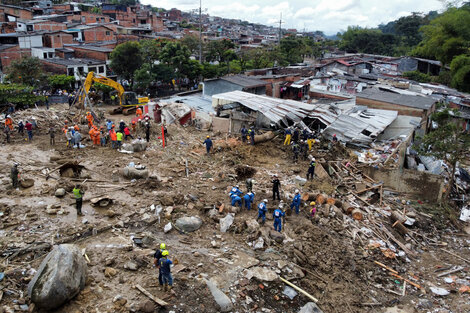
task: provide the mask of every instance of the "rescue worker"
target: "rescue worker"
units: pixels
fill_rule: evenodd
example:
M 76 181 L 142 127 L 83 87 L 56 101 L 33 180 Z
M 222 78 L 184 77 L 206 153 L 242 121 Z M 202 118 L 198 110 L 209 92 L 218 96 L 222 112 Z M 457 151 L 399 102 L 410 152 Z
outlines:
M 70 128 L 66 130 L 65 135 L 67 142 L 66 146 L 68 147 L 66 148 L 72 148 L 73 144 L 73 132 L 72 134 L 73 128 Z
M 305 126 L 302 131 L 302 135 L 301 136 L 302 140 L 307 141 L 309 132 L 307 128 Z
M 18 163 L 14 163 L 12 169 L 11 167 L 11 172 L 10 176 L 12 181 L 12 187 L 17 190 L 19 189 L 18 178 L 19 176 Z
M 105 133 L 104 128 L 102 125 L 100 128 L 100 145 L 102 146 L 106 146 L 106 131 Z
M 257 222 L 261 217 L 262 221 L 261 223 L 264 224 L 266 219 L 267 206 L 266 206 L 268 201 L 269 200 L 265 199 L 258 205 L 258 213 Z
M 108 120 L 106 124 L 107 129 L 108 133 L 112 128 L 112 124 L 113 125 L 112 121 L 108 119 Z
M 26 120 L 25 128 L 27 131 L 29 141 L 32 141 L 33 135 L 33 125 L 27 121 Z
M 286 214 L 280 208 L 276 208 L 273 213 L 274 223 L 274 230 L 280 232 L 281 232 L 282 228 L 282 217 Z
M 273 175 L 272 184 L 273 182 L 273 188 L 272 186 L 273 194 L 273 201 L 275 201 L 276 199 L 276 194 L 277 196 L 277 200 L 281 200 L 280 199 L 280 194 L 279 190 L 280 186 L 281 186 L 280 181 L 277 176 L 278 175 Z
M 165 243 L 161 243 L 158 250 L 154 253 L 154 265 L 159 268 L 159 262 L 162 256 L 162 252 L 166 250 L 167 248 Z M 158 281 L 160 286 L 163 286 L 162 275 L 161 277 L 161 272 L 159 269 Z
M 78 150 L 80 148 L 81 136 L 80 132 L 76 130 L 75 129 L 74 136 L 74 145 L 76 145 Z
M 336 134 L 333 134 L 332 141 L 333 143 L 337 143 L 338 142 L 338 138 L 337 138 Z
M 149 142 L 150 138 L 150 125 L 147 121 L 145 124 L 145 129 L 146 141 Z
M 311 218 L 314 218 L 316 211 L 316 205 L 315 207 L 316 203 L 313 201 L 311 202 L 310 203 L 310 207 L 311 205 L 310 212 Z
M 230 192 L 230 196 L 235 195 L 239 196 L 243 194 L 239 188 L 239 185 L 236 185 L 236 186 L 232 188 Z
M 136 115 L 139 119 L 141 117 L 143 113 L 141 108 L 139 106 L 136 110 Z
M 51 125 L 48 131 L 48 133 L 50 136 L 50 144 L 51 146 L 55 145 L 55 128 Z
M 136 132 L 136 121 L 132 121 L 131 124 L 131 128 L 133 133 L 135 134 Z
M 240 208 L 241 210 L 242 206 L 242 199 L 239 195 L 235 194 L 231 194 L 231 205 L 233 206 L 237 206 L 237 204 Z
M 9 127 L 8 126 L 4 126 L 4 131 L 6 138 L 6 142 L 9 143 L 10 143 L 10 135 L 11 131 Z
M 93 117 L 91 113 L 92 112 L 88 112 L 86 113 L 86 117 L 88 124 L 88 128 L 91 128 L 93 125 L 94 118 Z
M 292 143 L 293 158 L 293 162 L 296 163 L 297 163 L 298 159 L 299 152 L 300 148 L 298 144 L 294 141 Z
M 94 131 L 93 134 L 93 143 L 95 146 L 99 146 L 100 144 L 100 133 L 97 127 L 98 126 L 93 126 Z
M 168 258 L 169 253 L 167 249 L 162 252 L 162 256 L 159 261 L 159 267 L 162 278 L 162 281 L 164 286 L 164 290 L 167 291 L 168 289 L 171 290 L 173 283 L 173 279 L 171 273 L 171 269 L 170 265 L 174 263 L 170 260 Z
M 252 178 L 248 178 L 246 181 L 246 184 L 247 192 L 251 192 L 253 187 L 254 180 Z
M 81 129 L 77 126 L 79 125 L 74 125 L 73 129 L 75 130 L 73 131 L 78 131 Z
M 11 131 L 12 129 L 13 131 L 13 122 L 10 115 L 7 115 L 5 119 L 5 126 L 9 127 Z
M 308 145 L 306 141 L 305 140 L 301 140 L 300 149 L 301 154 L 304 161 L 308 159 Z
M 93 124 L 89 131 L 90 140 L 93 142 L 95 141 L 93 140 L 94 134 L 94 127 Z
M 122 145 L 123 133 L 120 131 L 119 130 L 116 134 L 117 145 L 117 149 L 120 150 Z
M 245 207 L 249 212 L 251 209 L 252 204 L 254 201 L 254 193 L 250 191 L 246 195 L 245 193 L 244 199 L 244 203 Z
M 210 152 L 212 148 L 213 144 L 212 139 L 211 141 L 209 134 L 206 138 L 206 140 L 202 143 L 206 145 L 206 150 L 207 154 L 210 154 Z
M 111 145 L 112 149 L 116 149 L 117 147 L 117 135 L 115 131 L 115 125 L 112 125 L 112 127 L 110 131 L 109 130 L 109 134 L 111 141 Z
M 73 193 L 75 197 L 76 203 L 76 205 L 77 215 L 80 216 L 84 215 L 81 210 L 82 208 L 82 204 L 84 192 L 80 187 L 81 186 L 77 184 L 73 190 Z
M 255 131 L 253 126 L 252 126 L 249 131 L 250 139 L 250 141 L 251 145 L 255 145 Z
M 309 132 L 308 137 L 307 143 L 309 148 L 309 151 L 313 150 L 312 149 L 312 147 L 315 142 L 314 134 L 313 132 Z
M 242 125 L 242 127 L 240 131 L 241 133 L 241 138 L 243 143 L 245 143 L 247 139 L 247 134 L 248 132 L 244 125 Z
M 151 119 L 148 113 L 146 113 L 144 117 L 144 122 L 146 122 L 150 123 L 150 119 Z
M 316 163 L 316 161 L 314 157 L 312 157 L 310 162 L 309 165 L 307 175 L 307 179 L 308 181 L 310 176 L 313 181 L 315 171 Z
M 22 135 L 23 137 L 24 133 L 24 125 L 23 121 L 19 121 L 18 126 L 18 133 Z
M 119 131 L 122 133 L 124 133 L 125 123 L 123 120 L 121 120 L 119 126 Z
M 131 139 L 135 139 L 134 138 L 131 134 L 129 127 L 126 126 L 124 129 L 124 136 L 125 134 L 124 140 L 127 140 L 129 136 Z
M 285 138 L 284 145 L 290 145 L 292 134 L 291 130 L 289 127 L 285 129 Z
M 300 207 L 301 201 L 300 191 L 298 189 L 296 190 L 295 191 L 295 195 L 290 206 L 291 212 L 294 207 L 295 207 L 295 213 L 298 214 L 299 214 Z
M 299 135 L 300 133 L 298 128 L 296 126 L 293 132 L 292 140 L 295 142 L 298 142 L 299 140 Z

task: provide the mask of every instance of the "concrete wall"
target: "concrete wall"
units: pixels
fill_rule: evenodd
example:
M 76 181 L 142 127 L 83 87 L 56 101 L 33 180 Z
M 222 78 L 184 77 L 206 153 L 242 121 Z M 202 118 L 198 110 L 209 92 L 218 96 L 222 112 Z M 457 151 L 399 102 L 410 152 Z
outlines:
M 384 187 L 392 189 L 399 192 L 406 193 L 419 200 L 437 201 L 441 200 L 444 186 L 444 177 L 439 175 L 432 174 L 415 170 L 403 169 L 404 170 L 396 169 L 378 169 L 371 167 L 364 167 L 363 172 L 377 181 L 383 181 Z

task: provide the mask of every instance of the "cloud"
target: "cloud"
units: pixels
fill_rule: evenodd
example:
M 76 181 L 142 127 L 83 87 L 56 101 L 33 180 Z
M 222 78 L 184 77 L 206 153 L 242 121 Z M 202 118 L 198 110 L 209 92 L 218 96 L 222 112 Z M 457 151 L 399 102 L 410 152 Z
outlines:
M 362 27 L 376 27 L 381 23 L 385 23 L 410 14 L 414 12 L 422 12 L 426 13 L 432 10 L 439 10 L 443 9 L 441 0 L 428 0 L 424 1 L 408 0 L 381 1 L 373 0 L 317 0 L 313 1 L 297 0 L 234 0 L 230 1 L 210 0 L 202 0 L 202 7 L 207 9 L 209 14 L 229 18 L 239 19 L 271 26 L 277 26 L 282 12 L 283 27 L 312 30 L 320 30 L 328 34 L 334 34 L 352 25 L 358 25 Z M 167 9 L 176 8 L 187 11 L 199 7 L 199 0 L 140 0 L 145 4 L 151 4 L 157 7 L 162 7 Z

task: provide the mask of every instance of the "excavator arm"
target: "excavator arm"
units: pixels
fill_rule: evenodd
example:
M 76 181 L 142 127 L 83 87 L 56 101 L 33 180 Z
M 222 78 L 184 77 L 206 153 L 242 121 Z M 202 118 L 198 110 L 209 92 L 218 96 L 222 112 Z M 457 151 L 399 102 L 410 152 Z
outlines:
M 93 72 L 89 72 L 84 82 L 83 87 L 83 92 L 80 96 L 80 103 L 83 103 L 85 95 L 87 95 L 93 83 L 97 82 L 102 84 L 113 88 L 117 91 L 119 99 L 120 105 L 122 104 L 122 99 L 125 91 L 122 85 L 115 81 L 106 77 L 96 74 Z

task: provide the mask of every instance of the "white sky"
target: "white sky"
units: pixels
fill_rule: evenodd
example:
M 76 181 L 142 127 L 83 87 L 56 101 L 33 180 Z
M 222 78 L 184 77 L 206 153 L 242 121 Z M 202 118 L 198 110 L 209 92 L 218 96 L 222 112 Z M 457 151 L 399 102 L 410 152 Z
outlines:
M 240 19 L 263 24 L 277 26 L 282 11 L 283 28 L 295 28 L 300 31 L 305 28 L 307 31 L 320 30 L 329 35 L 335 34 L 339 31 L 346 30 L 348 26 L 357 25 L 364 27 L 375 27 L 381 23 L 385 23 L 410 14 L 412 12 L 428 12 L 432 10 L 442 11 L 443 5 L 440 0 L 309 0 L 215 0 L 202 0 L 202 6 L 210 15 L 223 17 Z M 167 9 L 176 8 L 185 11 L 199 8 L 199 0 L 141 0 L 142 3 Z

